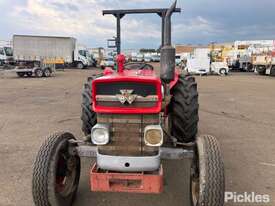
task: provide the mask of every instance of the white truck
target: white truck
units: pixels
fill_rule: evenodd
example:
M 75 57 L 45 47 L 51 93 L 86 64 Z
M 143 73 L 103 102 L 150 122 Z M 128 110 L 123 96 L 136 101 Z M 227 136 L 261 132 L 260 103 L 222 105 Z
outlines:
M 257 55 L 253 57 L 253 65 L 255 70 L 253 71 L 261 75 L 266 75 L 275 76 L 275 53 L 272 55 L 267 55 L 261 54 L 263 55 Z
M 243 70 L 241 71 L 252 72 L 253 70 L 252 59 L 251 54 L 250 54 L 246 52 L 247 53 L 242 54 L 238 56 L 239 64 L 239 69 Z
M 137 53 L 136 52 L 132 52 L 131 55 L 131 61 L 133 62 L 137 62 Z
M 73 58 L 73 66 L 77 67 L 79 69 L 84 69 L 85 67 L 92 66 L 94 65 L 94 61 L 93 57 L 88 50 L 88 48 L 84 45 L 80 44 L 79 45 L 75 39 L 75 48 L 73 52 L 74 57 Z
M 59 64 L 76 66 L 79 70 L 91 65 L 91 58 L 87 49 L 83 46 L 78 44 L 76 38 L 66 37 L 40 36 L 18 35 L 13 35 L 13 56 L 17 66 L 15 70 L 19 77 L 23 77 L 24 75 L 31 76 L 34 74 L 38 77 L 43 76 L 47 76 L 54 72 L 52 68 L 48 68 L 50 67 L 44 64 L 54 63 L 54 67 Z
M 93 59 L 93 64 L 95 65 L 91 65 L 96 67 L 97 67 L 97 65 L 98 67 L 103 59 L 104 59 L 105 49 L 101 47 L 96 47 L 98 48 L 92 48 L 88 49 L 90 55 Z
M 158 53 L 156 53 L 152 55 L 152 62 L 160 62 L 160 54 Z
M 108 67 L 114 68 L 115 67 L 115 63 L 114 58 L 113 56 L 109 56 L 107 57 L 106 57 L 101 61 L 100 66 L 101 69 L 106 69 L 104 68 Z
M 8 41 L 0 41 L 0 66 L 2 66 L 6 64 L 10 64 L 14 62 L 13 59 L 13 51 L 11 45 L 12 44 Z
M 152 60 L 152 55 L 150 53 L 146 53 L 144 56 L 144 61 L 147 62 L 151 62 Z
M 228 66 L 226 62 L 212 62 L 211 64 L 210 57 L 210 49 L 206 48 L 196 48 L 193 53 L 188 56 L 190 57 L 187 57 L 187 63 L 185 69 L 186 71 L 190 73 L 203 75 L 207 74 L 211 74 L 227 75 L 229 71 L 229 70 Z
M 137 62 L 143 62 L 144 60 L 144 55 L 140 53 L 138 54 L 137 55 Z

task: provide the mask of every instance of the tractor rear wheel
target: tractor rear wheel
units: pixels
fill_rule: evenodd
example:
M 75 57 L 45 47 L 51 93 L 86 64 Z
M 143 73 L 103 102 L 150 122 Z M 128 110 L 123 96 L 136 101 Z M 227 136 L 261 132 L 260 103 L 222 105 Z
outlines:
M 90 134 L 91 132 L 92 127 L 97 123 L 97 118 L 96 114 L 92 109 L 93 104 L 92 99 L 92 82 L 94 78 L 95 77 L 89 77 L 87 81 L 84 85 L 82 93 L 82 113 L 81 117 L 82 123 L 82 130 L 83 132 L 86 136 Z
M 194 77 L 190 76 L 179 76 L 179 79 L 177 83 L 171 91 L 172 97 L 171 102 L 169 106 L 169 124 L 170 134 L 175 137 L 176 137 L 179 142 L 189 143 L 195 141 L 198 129 L 198 123 L 199 119 L 198 112 L 199 107 L 198 100 L 197 84 Z
M 214 137 L 207 135 L 198 137 L 193 162 L 191 169 L 190 186 L 190 197 L 192 206 L 223 206 L 224 204 L 225 181 L 224 176 L 224 167 L 220 149 L 219 145 L 217 141 Z
M 73 135 L 69 133 L 56 133 L 48 138 L 41 147 L 39 151 L 35 161 L 33 170 L 32 189 L 33 199 L 36 206 L 71 206 L 76 195 L 78 187 L 80 174 L 80 158 L 77 156 L 69 153 L 69 139 L 75 139 Z

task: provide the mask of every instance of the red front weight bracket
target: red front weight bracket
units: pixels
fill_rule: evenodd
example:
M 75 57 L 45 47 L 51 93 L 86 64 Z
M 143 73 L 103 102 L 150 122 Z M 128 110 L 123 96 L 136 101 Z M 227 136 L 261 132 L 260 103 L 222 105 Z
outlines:
M 96 164 L 94 164 L 91 170 L 90 176 L 91 190 L 97 192 L 116 192 L 139 193 L 153 193 L 158 194 L 163 191 L 163 170 L 162 165 L 159 170 L 154 172 L 127 173 L 123 173 L 104 171 L 98 169 Z

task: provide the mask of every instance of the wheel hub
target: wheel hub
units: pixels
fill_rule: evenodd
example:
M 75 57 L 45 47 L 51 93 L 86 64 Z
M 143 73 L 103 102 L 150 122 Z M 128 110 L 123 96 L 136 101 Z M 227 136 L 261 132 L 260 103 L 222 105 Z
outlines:
M 73 186 L 74 186 L 74 182 L 76 175 L 76 161 L 75 157 L 66 157 L 64 154 L 59 156 L 59 159 L 57 163 L 56 178 L 56 191 L 62 196 L 68 196 L 72 190 Z
M 47 70 L 45 70 L 45 76 L 48 77 L 50 76 L 50 72 Z

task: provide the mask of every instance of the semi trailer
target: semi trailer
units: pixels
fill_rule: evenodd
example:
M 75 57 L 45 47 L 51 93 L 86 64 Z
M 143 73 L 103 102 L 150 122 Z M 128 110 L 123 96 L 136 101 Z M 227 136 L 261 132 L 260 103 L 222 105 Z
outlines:
M 86 67 L 91 65 L 92 61 L 88 51 L 84 46 L 78 44 L 76 39 L 71 37 L 40 36 L 18 35 L 13 35 L 13 56 L 16 63 L 16 72 L 18 76 L 23 77 L 24 75 L 31 76 L 34 74 L 38 77 L 48 75 L 50 69 L 50 74 L 53 73 L 54 67 L 61 64 L 64 65 L 76 66 L 78 69 L 82 69 Z M 50 62 L 50 67 L 44 65 L 49 65 Z

